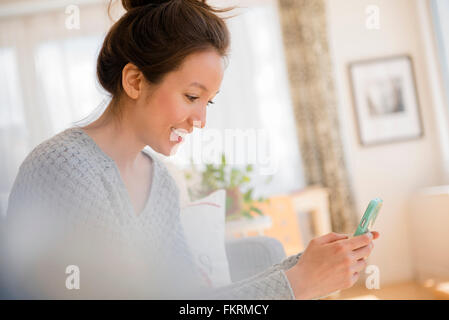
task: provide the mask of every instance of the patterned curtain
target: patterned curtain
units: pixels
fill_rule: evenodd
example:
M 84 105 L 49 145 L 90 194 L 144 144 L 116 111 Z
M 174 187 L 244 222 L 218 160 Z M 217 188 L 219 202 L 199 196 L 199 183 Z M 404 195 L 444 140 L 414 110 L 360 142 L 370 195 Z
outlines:
M 309 185 L 321 185 L 328 188 L 330 195 L 330 208 L 333 232 L 350 233 L 355 230 L 357 220 L 354 209 L 352 194 L 342 148 L 332 73 L 332 68 L 328 45 L 326 28 L 326 9 L 324 0 L 278 0 L 286 57 L 298 136 L 303 161 L 306 180 Z

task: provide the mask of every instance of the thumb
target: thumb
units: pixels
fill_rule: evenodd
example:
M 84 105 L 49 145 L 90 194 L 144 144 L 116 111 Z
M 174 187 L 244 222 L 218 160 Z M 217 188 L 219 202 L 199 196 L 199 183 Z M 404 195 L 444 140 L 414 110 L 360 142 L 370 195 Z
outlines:
M 330 243 L 339 240 L 341 240 L 349 238 L 350 237 L 346 234 L 341 234 L 333 232 L 332 232 L 325 235 L 316 238 L 316 242 L 322 244 Z

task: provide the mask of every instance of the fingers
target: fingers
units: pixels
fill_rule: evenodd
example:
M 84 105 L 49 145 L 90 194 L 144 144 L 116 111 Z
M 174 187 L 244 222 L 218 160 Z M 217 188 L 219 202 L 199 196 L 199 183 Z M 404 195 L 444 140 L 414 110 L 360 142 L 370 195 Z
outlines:
M 375 231 L 371 231 L 372 234 L 373 232 L 373 240 L 379 238 L 380 235 L 379 232 Z
M 351 286 L 355 284 L 359 278 L 360 273 L 358 272 L 356 272 L 352 275 L 351 280 Z
M 350 274 L 349 283 L 347 283 L 346 288 L 348 288 L 355 284 L 358 279 L 360 274 L 362 271 L 362 270 L 366 268 L 367 264 L 366 260 L 362 258 L 362 259 L 355 261 L 350 267 L 348 271 L 350 272 Z
M 370 232 L 365 233 L 365 234 L 354 237 L 350 239 L 346 240 L 346 244 L 350 250 L 354 250 L 368 245 L 372 240 L 373 238 L 373 234 Z
M 363 247 L 356 249 L 352 251 L 352 255 L 356 261 L 362 258 L 365 258 L 369 256 L 374 246 L 373 242 L 370 242 L 369 244 Z
M 359 259 L 361 260 L 357 260 L 351 268 L 351 271 L 355 273 L 359 273 L 364 269 L 366 268 L 367 264 L 367 263 L 365 259 Z
M 340 240 L 347 239 L 350 237 L 346 234 L 341 234 L 333 232 L 332 232 L 322 236 L 316 238 L 312 240 L 319 244 L 324 244 L 337 241 Z

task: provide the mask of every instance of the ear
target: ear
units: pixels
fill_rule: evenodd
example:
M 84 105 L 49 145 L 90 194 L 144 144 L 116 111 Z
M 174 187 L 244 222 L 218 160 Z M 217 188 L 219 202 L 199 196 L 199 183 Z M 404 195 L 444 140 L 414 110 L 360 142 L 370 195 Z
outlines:
M 138 67 L 131 63 L 127 63 L 122 71 L 122 85 L 124 90 L 128 96 L 132 99 L 137 99 L 141 94 L 143 86 L 142 87 L 143 81 L 143 74 Z

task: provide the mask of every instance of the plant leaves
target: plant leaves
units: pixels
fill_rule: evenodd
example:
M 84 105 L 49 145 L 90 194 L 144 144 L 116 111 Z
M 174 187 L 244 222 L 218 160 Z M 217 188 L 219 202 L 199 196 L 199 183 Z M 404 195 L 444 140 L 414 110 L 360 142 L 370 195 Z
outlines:
M 252 200 L 252 196 L 253 188 L 250 189 L 246 192 L 244 193 L 243 198 L 244 196 L 244 201 L 247 202 L 251 201 Z
M 236 168 L 232 168 L 230 174 L 230 186 L 228 187 L 232 188 L 236 186 L 236 181 L 238 177 L 238 170 Z
M 269 175 L 265 181 L 265 185 L 266 184 L 270 183 L 273 179 L 274 175 L 270 175 L 270 177 Z
M 241 182 L 243 183 L 247 183 L 250 182 L 250 178 L 248 176 L 244 175 L 242 178 Z
M 251 205 L 250 210 L 255 212 L 259 214 L 260 215 L 264 215 L 262 211 L 258 208 L 253 206 L 252 207 Z
M 250 218 L 248 219 L 253 219 L 253 216 L 249 213 L 251 212 L 247 210 L 243 210 L 245 211 L 242 211 L 242 215 L 245 217 Z

